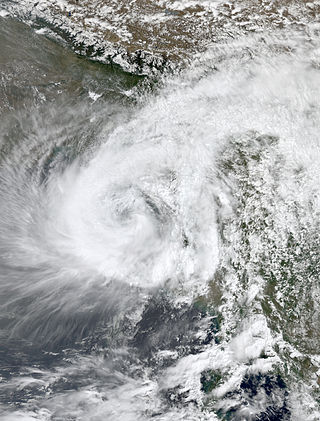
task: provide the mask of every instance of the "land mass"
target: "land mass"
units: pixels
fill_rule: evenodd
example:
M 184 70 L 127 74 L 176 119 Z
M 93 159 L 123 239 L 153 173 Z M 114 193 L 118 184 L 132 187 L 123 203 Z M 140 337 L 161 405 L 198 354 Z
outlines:
M 4 6 L 10 13 L 49 28 L 70 41 L 75 51 L 100 61 L 117 63 L 127 70 L 135 73 L 146 74 L 167 67 L 172 67 L 191 61 L 197 53 L 202 52 L 211 44 L 250 32 L 256 32 L 291 26 L 299 26 L 303 28 L 309 21 L 317 23 L 320 10 L 320 1 L 309 2 L 290 0 L 233 0 L 229 1 L 213 0 L 88 0 L 21 0 L 17 1 L 4 2 Z

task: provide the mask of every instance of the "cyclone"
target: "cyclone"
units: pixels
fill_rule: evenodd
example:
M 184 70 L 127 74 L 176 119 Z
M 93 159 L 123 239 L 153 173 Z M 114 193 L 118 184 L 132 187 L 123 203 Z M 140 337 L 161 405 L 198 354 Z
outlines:
M 156 82 L 78 57 L 62 42 L 2 14 L 0 33 L 6 47 L 1 54 L 3 65 L 0 89 L 1 106 L 0 161 L 0 209 L 1 361 L 1 416 L 6 420 L 256 420 L 319 420 L 319 237 L 319 136 L 320 108 L 319 39 L 316 31 L 304 35 L 294 30 L 274 34 L 255 34 L 211 47 L 182 72 L 161 76 Z

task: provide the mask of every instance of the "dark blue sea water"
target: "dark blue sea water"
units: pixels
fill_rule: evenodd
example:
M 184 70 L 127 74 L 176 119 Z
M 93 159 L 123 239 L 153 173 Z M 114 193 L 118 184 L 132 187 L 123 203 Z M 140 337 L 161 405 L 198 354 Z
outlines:
M 174 420 L 239 420 L 243 421 L 319 420 L 319 295 L 319 199 L 320 45 L 316 29 L 310 26 L 309 32 L 289 31 L 252 35 L 215 46 L 183 72 L 151 80 L 123 72 L 118 66 L 95 63 L 74 54 L 64 41 L 47 29 L 28 25 L 2 13 L 0 17 L 0 382 L 1 420 L 104 420 L 113 421 Z

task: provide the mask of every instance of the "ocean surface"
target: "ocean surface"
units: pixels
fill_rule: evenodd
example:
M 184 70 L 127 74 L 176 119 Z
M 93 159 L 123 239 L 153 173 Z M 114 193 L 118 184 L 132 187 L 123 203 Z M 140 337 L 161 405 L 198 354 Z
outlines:
M 22 22 L 0 9 L 0 418 L 5 421 L 69 421 L 73 420 L 94 421 L 318 421 L 320 417 L 320 251 L 319 247 L 320 199 L 320 25 L 306 23 L 303 29 L 289 28 L 248 34 L 214 44 L 181 71 L 149 77 L 126 73 L 117 65 L 97 63 L 75 54 L 66 41 L 43 26 Z

